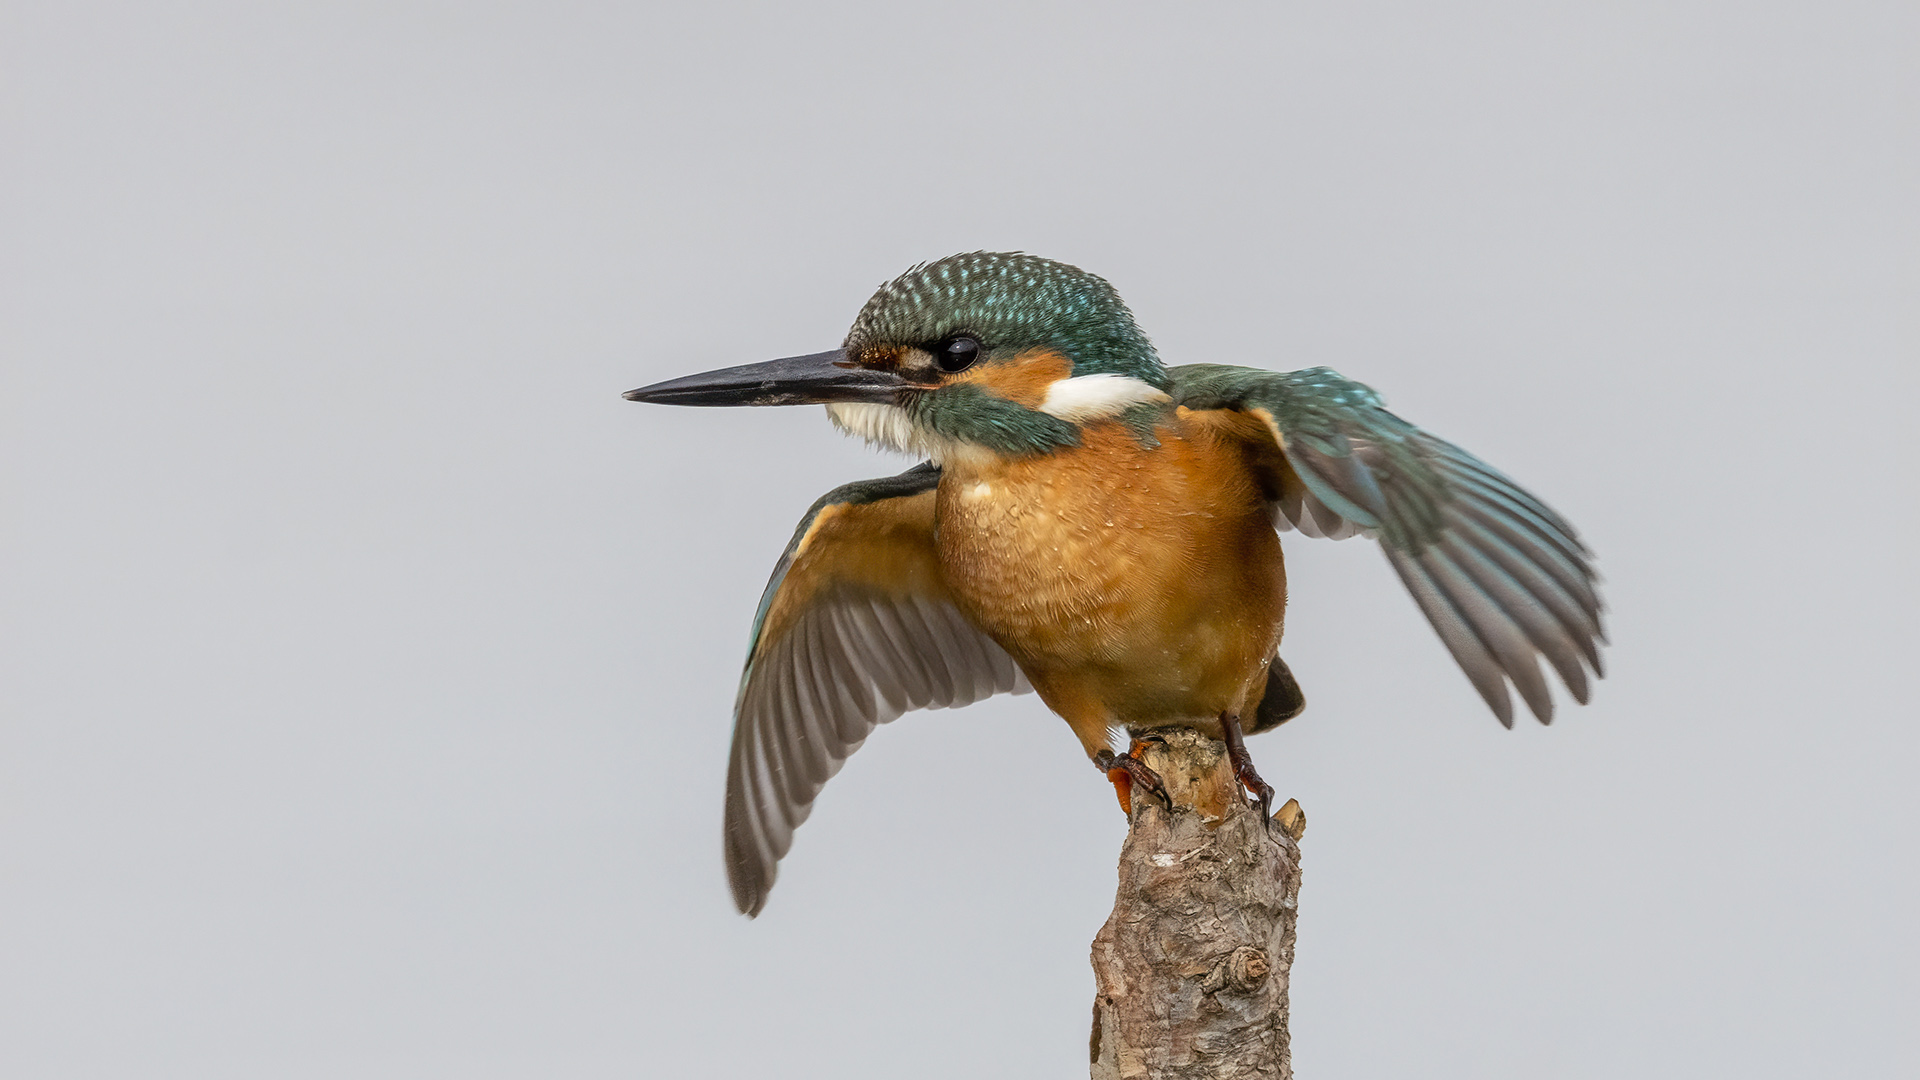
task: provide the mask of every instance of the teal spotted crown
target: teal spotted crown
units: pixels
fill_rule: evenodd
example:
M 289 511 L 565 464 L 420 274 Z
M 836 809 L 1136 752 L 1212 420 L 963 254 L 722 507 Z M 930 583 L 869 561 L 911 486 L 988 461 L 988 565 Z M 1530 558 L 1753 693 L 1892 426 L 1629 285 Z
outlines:
M 1022 253 L 973 252 L 918 265 L 882 287 L 864 305 L 844 342 L 850 353 L 881 345 L 925 345 L 956 333 L 972 334 L 997 355 L 1041 346 L 1056 349 L 1073 361 L 1075 375 L 1102 373 L 1128 375 L 1165 389 L 1169 384 L 1154 349 L 1115 290 L 1106 280 L 1073 266 Z

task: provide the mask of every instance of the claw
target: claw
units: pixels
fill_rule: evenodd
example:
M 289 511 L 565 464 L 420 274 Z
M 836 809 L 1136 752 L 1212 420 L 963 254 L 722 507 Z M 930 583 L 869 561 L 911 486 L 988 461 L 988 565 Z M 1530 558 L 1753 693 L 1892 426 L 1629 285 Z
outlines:
M 1131 816 L 1131 790 L 1136 785 L 1161 801 L 1168 811 L 1172 811 L 1172 801 L 1161 778 L 1154 770 L 1137 759 L 1132 754 L 1118 755 L 1109 750 L 1103 750 L 1093 757 L 1094 765 L 1103 770 L 1114 785 L 1123 811 Z
M 1245 746 L 1238 717 L 1231 714 L 1222 714 L 1221 721 L 1227 752 L 1237 780 L 1256 796 L 1259 802 L 1261 817 L 1270 832 L 1273 826 L 1273 806 L 1274 790 L 1258 773 Z

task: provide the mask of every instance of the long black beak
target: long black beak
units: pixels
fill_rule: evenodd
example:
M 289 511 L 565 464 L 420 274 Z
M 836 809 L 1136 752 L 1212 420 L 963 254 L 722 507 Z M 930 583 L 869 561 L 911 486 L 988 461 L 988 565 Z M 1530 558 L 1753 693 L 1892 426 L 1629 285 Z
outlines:
M 892 403 L 911 384 L 896 374 L 857 366 L 841 348 L 830 351 L 720 369 L 670 380 L 626 392 L 627 400 L 693 406 L 756 406 L 856 402 Z

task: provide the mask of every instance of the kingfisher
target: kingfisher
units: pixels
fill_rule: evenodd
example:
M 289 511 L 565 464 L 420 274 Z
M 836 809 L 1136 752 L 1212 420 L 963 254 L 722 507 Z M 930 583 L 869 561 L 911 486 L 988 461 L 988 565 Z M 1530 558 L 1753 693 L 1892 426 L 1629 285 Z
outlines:
M 749 917 L 762 912 L 780 862 L 823 787 L 877 726 L 912 710 L 963 706 L 995 694 L 1031 692 L 1065 721 L 1127 809 L 1136 790 L 1165 800 L 1162 780 L 1135 755 L 1153 729 L 1187 726 L 1224 743 L 1235 773 L 1270 822 L 1273 790 L 1256 771 L 1243 741 L 1299 715 L 1306 699 L 1280 654 L 1287 582 L 1278 530 L 1320 538 L 1373 537 L 1473 687 L 1505 727 L 1514 724 L 1509 684 L 1542 724 L 1555 710 L 1541 657 L 1581 704 L 1602 672 L 1602 610 L 1590 553 L 1565 519 L 1489 464 L 1389 412 L 1376 392 L 1323 366 L 1288 372 L 1215 364 L 1167 367 L 1109 282 L 1077 267 L 1023 253 L 972 252 L 913 266 L 868 299 L 839 348 L 672 379 L 627 392 L 628 400 L 690 406 L 821 405 L 842 431 L 924 460 L 897 476 L 846 484 L 813 503 L 784 549 L 757 609 L 736 702 L 723 817 L 725 861 L 734 902 Z M 1135 736 L 1126 754 L 1114 751 L 1120 733 Z

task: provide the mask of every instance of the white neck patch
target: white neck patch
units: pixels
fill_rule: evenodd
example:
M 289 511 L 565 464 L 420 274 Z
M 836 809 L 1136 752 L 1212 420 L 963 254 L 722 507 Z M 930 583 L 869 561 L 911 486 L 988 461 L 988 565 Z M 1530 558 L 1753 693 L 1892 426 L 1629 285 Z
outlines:
M 1112 373 L 1098 373 L 1056 380 L 1048 386 L 1040 411 L 1071 422 L 1080 423 L 1113 417 L 1136 405 L 1171 401 L 1165 392 L 1138 378 Z

